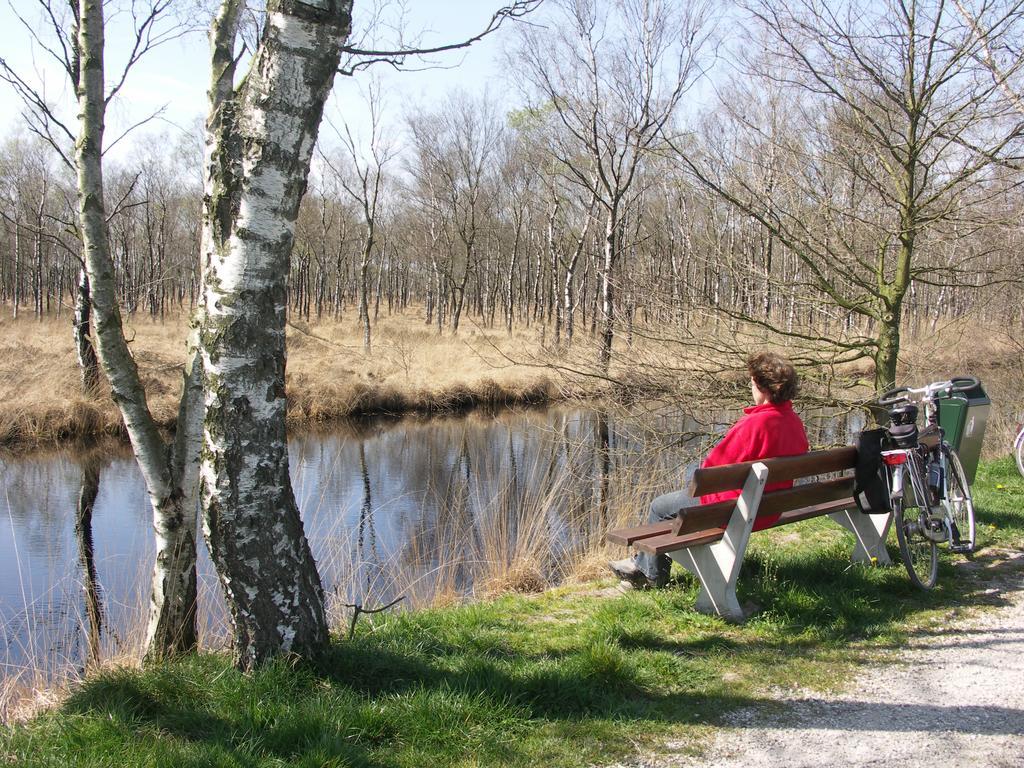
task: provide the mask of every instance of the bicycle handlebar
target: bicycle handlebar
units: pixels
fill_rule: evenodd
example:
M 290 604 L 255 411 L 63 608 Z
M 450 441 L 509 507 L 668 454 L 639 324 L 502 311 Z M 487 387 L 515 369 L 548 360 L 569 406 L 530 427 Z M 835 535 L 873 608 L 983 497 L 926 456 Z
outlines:
M 877 401 L 880 405 L 887 406 L 906 401 L 911 401 L 911 395 L 920 395 L 922 400 L 936 399 L 942 393 L 946 393 L 940 396 L 948 397 L 954 392 L 963 392 L 968 391 L 980 385 L 980 381 L 976 377 L 970 376 L 955 376 L 950 380 L 931 383 L 922 388 L 900 387 L 888 391 L 882 394 Z
M 951 381 L 951 391 L 956 392 L 965 392 L 980 386 L 980 381 L 978 378 L 971 376 L 955 376 Z

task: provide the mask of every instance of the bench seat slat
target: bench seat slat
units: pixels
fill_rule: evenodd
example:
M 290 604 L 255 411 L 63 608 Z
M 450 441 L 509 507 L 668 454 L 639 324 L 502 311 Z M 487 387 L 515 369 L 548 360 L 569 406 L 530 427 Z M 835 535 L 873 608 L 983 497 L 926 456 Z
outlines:
M 705 530 L 693 532 L 680 536 L 669 533 L 661 536 L 646 538 L 635 542 L 635 547 L 644 552 L 657 555 L 663 554 L 693 546 L 712 543 L 721 539 L 725 532 L 719 528 Z
M 721 539 L 725 533 L 721 527 L 692 531 L 682 535 L 677 535 L 670 532 L 634 540 L 635 549 L 652 554 L 663 554 L 693 546 L 712 543 Z M 826 502 L 785 512 L 777 523 L 768 528 L 774 528 L 848 509 L 856 505 L 854 498 L 850 496 L 845 498 Z
M 783 513 L 780 519 L 772 528 L 837 512 L 856 507 L 856 500 L 852 496 L 845 498 Z
M 612 543 L 628 546 L 639 540 L 671 533 L 672 521 L 667 520 L 661 522 L 625 528 L 613 529 L 606 534 L 606 540 Z
M 672 534 L 679 535 L 706 529 L 724 527 L 728 522 L 735 508 L 736 500 L 732 499 L 705 505 L 692 506 L 681 510 L 672 521 Z
M 783 457 L 759 460 L 769 469 L 769 482 L 774 483 L 854 468 L 856 461 L 856 448 L 852 445 L 846 447 L 808 452 L 799 456 Z M 694 497 L 731 490 L 741 489 L 748 476 L 750 468 L 756 461 L 698 469 L 695 473 L 689 490 Z

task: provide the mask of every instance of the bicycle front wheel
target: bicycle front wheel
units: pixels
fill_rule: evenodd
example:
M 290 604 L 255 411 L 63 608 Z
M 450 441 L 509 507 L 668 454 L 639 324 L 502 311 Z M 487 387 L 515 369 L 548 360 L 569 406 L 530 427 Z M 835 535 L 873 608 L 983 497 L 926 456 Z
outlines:
M 970 490 L 962 465 L 956 452 L 951 447 L 944 445 L 943 450 L 947 459 L 948 473 L 946 495 L 946 505 L 953 528 L 953 551 L 969 553 L 974 551 L 976 529 L 974 508 Z
M 893 508 L 894 520 L 901 557 L 912 582 L 921 589 L 929 590 L 936 585 L 938 571 L 937 544 L 926 535 L 927 510 L 921 508 L 916 498 L 915 490 L 908 470 L 903 468 L 904 476 L 903 497 L 893 499 Z

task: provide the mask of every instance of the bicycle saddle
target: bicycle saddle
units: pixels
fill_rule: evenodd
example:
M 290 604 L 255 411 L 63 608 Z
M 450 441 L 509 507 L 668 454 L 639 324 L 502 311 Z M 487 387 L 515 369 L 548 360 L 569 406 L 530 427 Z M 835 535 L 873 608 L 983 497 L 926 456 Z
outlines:
M 918 406 L 913 403 L 905 403 L 894 407 L 888 412 L 893 425 L 907 425 L 915 423 L 919 412 Z

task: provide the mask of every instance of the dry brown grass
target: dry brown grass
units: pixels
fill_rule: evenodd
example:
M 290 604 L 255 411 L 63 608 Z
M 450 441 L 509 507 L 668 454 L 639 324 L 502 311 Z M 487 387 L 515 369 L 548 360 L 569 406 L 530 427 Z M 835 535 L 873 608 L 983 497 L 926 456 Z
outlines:
M 499 406 L 544 402 L 560 395 L 549 372 L 540 367 L 513 366 L 506 358 L 540 348 L 532 331 L 516 332 L 511 338 L 502 332 L 466 327 L 455 337 L 424 326 L 420 313 L 411 312 L 382 319 L 375 329 L 371 354 L 363 352 L 360 330 L 354 324 L 325 321 L 310 326 L 298 320 L 289 329 L 288 394 L 291 425 L 319 424 L 341 418 L 385 414 L 453 412 L 479 406 Z M 4 317 L 0 322 L 0 447 L 32 447 L 124 433 L 120 417 L 105 389 L 93 399 L 82 396 L 68 318 L 52 318 L 39 322 L 23 317 L 16 321 Z M 183 317 L 160 322 L 144 317 L 127 320 L 126 331 L 156 420 L 162 427 L 173 427 L 177 409 L 187 324 Z
M 437 414 L 475 408 L 541 403 L 557 398 L 600 395 L 618 402 L 656 396 L 714 401 L 722 398 L 721 376 L 743 378 L 741 349 L 774 343 L 753 332 L 743 335 L 735 329 L 705 321 L 706 328 L 689 327 L 690 345 L 664 342 L 662 329 L 638 329 L 631 348 L 618 338 L 611 381 L 595 370 L 596 343 L 581 329 L 571 349 L 556 349 L 542 326 L 518 327 L 509 336 L 502 328 L 484 329 L 468 322 L 456 337 L 424 325 L 422 311 L 412 308 L 402 314 L 381 317 L 374 330 L 372 353 L 364 353 L 360 328 L 352 321 L 293 322 L 289 329 L 288 391 L 290 425 L 299 426 L 321 424 L 342 418 L 405 413 Z M 30 447 L 123 434 L 120 417 L 105 391 L 92 399 L 81 395 L 68 318 L 14 321 L 0 318 L 0 447 Z M 1018 394 L 1024 373 L 1024 347 L 1003 329 L 984 327 L 970 317 L 904 335 L 900 380 L 916 383 L 960 372 L 981 376 L 994 401 L 985 451 L 998 455 L 1024 407 Z M 186 326 L 184 317 L 160 322 L 137 316 L 125 324 L 155 418 L 164 427 L 172 427 L 177 410 Z M 836 373 L 870 375 L 863 363 Z M 853 397 L 870 397 L 865 388 Z M 842 396 L 852 394 L 841 385 Z

